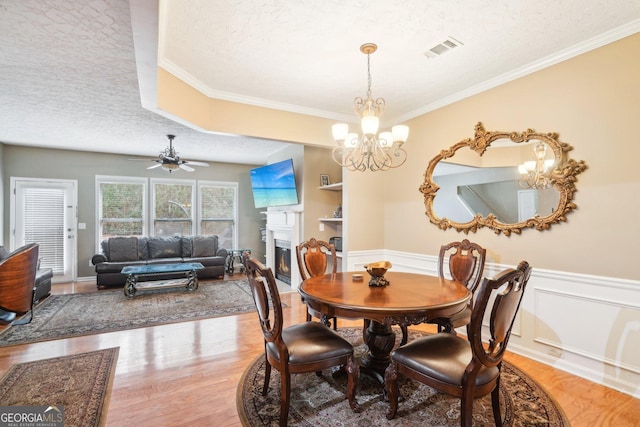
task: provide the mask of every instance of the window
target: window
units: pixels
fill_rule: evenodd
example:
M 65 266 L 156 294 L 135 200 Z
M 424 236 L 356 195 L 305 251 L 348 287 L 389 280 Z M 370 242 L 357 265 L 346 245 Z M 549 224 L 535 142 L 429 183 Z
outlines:
M 219 240 L 219 247 L 229 249 L 236 248 L 237 236 L 237 191 L 238 187 L 237 183 L 207 182 L 199 182 L 198 186 L 199 192 L 199 233 L 203 235 L 217 235 Z
M 146 189 L 146 179 L 96 176 L 97 191 L 98 221 L 99 226 L 98 235 L 98 243 L 110 237 L 120 236 L 145 235 Z
M 97 250 L 102 241 L 110 237 L 123 236 L 141 236 L 145 235 L 158 236 L 191 235 L 217 235 L 219 239 L 219 248 L 236 249 L 238 216 L 237 209 L 238 183 L 151 178 L 149 186 L 147 178 L 102 176 L 96 176 L 96 188 L 98 212 L 98 231 Z
M 193 206 L 195 182 L 183 180 L 158 180 L 152 179 L 153 228 L 151 234 L 157 236 L 190 235 L 195 234 L 195 230 L 193 216 Z

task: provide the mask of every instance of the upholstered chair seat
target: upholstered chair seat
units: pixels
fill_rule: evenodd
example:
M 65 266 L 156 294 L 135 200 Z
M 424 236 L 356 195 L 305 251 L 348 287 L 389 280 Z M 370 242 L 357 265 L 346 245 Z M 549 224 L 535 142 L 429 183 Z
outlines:
M 333 358 L 350 356 L 353 352 L 353 347 L 346 341 L 336 333 L 329 333 L 330 329 L 318 322 L 306 322 L 285 328 L 282 332 L 282 338 L 289 352 L 289 365 L 296 365 L 315 364 L 324 360 L 330 360 L 331 362 L 328 367 L 334 366 Z M 279 361 L 279 353 L 277 347 L 274 343 L 267 343 L 267 350 L 270 356 Z
M 454 384 L 461 387 L 464 373 L 473 357 L 472 351 L 468 341 L 465 337 L 462 338 L 452 334 L 439 334 L 430 336 L 428 340 L 422 339 L 415 340 L 397 349 L 394 354 L 394 360 L 408 368 L 446 384 Z M 497 366 L 489 367 L 482 365 L 475 379 L 475 386 L 480 387 L 495 380 L 500 372 Z

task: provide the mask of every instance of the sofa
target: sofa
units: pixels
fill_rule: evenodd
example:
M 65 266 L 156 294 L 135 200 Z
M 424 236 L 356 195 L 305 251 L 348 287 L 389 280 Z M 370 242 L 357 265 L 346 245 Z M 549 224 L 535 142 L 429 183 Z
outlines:
M 50 295 L 51 291 L 51 286 L 53 275 L 53 270 L 50 268 L 42 268 L 38 267 L 36 274 L 34 290 L 34 302 L 36 303 Z
M 96 284 L 99 289 L 124 286 L 127 276 L 120 272 L 126 266 L 191 262 L 200 262 L 205 268 L 197 271 L 197 279 L 223 278 L 225 273 L 225 265 L 228 254 L 226 249 L 218 247 L 218 235 L 206 236 L 144 237 L 140 236 L 120 237 L 112 237 L 101 242 L 101 252 L 92 256 L 92 263 L 95 267 L 96 277 Z M 185 276 L 177 273 L 174 277 L 168 275 L 167 278 L 177 278 Z

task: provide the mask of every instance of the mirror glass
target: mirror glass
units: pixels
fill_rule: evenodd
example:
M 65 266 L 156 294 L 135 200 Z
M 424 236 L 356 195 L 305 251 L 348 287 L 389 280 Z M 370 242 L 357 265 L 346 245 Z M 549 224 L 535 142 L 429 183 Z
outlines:
M 548 188 L 531 188 L 521 174 L 518 168 L 533 157 L 533 144 L 524 144 L 520 147 L 510 141 L 504 145 L 489 147 L 482 157 L 483 161 L 480 165 L 470 165 L 441 161 L 436 166 L 433 173 L 433 181 L 440 187 L 433 206 L 436 216 L 443 218 L 448 218 L 456 222 L 465 223 L 471 221 L 478 213 L 485 217 L 493 214 L 500 223 L 518 223 L 536 215 L 545 216 L 553 213 L 558 206 L 560 195 L 558 189 L 552 186 Z M 546 155 L 546 160 L 554 163 L 552 150 L 545 150 L 552 155 Z M 529 158 L 520 156 L 529 152 Z M 482 166 L 482 164 L 500 165 L 498 166 Z
M 557 141 L 557 134 L 539 134 L 529 130 L 522 133 L 510 132 L 487 132 L 478 122 L 475 137 L 464 140 L 443 151 L 431 161 L 425 173 L 425 182 L 419 189 L 425 196 L 426 212 L 431 221 L 444 229 L 452 227 L 460 231 L 474 231 L 482 226 L 492 228 L 498 233 L 509 234 L 513 232 L 520 233 L 522 228 L 532 227 L 542 230 L 547 229 L 552 223 L 565 220 L 563 215 L 575 207 L 570 201 L 575 190 L 575 176 L 587 167 L 583 163 L 568 159 L 565 153 L 571 149 L 570 145 Z

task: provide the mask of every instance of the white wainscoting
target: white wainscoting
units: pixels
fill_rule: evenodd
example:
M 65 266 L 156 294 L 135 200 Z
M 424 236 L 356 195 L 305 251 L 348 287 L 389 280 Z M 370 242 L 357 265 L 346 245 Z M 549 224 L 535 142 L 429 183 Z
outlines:
M 534 266 L 509 343 L 509 350 L 573 374 L 631 395 L 640 399 L 640 281 L 636 281 L 566 272 L 539 269 Z M 392 270 L 437 275 L 437 256 L 432 256 L 394 251 L 377 250 L 348 252 L 348 267 L 349 271 L 364 270 L 362 266 L 368 262 L 387 260 L 393 262 Z M 511 266 L 486 263 L 484 276 L 492 276 Z

